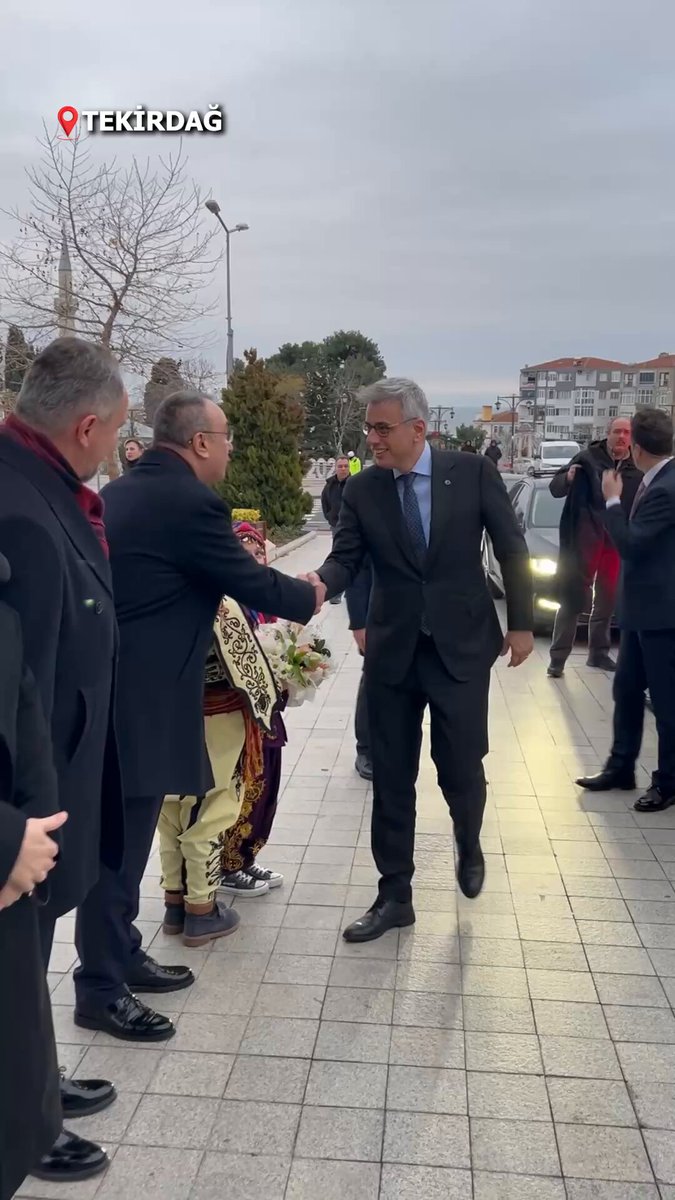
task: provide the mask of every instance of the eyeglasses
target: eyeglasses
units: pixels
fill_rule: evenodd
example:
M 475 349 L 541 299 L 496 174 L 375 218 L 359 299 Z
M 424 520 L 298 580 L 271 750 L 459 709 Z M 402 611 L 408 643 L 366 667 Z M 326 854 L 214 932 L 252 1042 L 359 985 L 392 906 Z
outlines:
M 384 440 L 390 436 L 394 429 L 406 424 L 413 422 L 419 418 L 409 418 L 393 424 L 389 424 L 381 422 L 373 424 L 365 423 L 363 428 L 363 432 L 367 437 L 372 431 L 380 438 Z

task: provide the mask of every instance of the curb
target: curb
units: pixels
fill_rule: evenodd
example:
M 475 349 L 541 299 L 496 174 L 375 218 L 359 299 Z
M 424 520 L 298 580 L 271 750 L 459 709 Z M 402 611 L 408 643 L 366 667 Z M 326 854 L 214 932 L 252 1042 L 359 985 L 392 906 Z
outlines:
M 307 544 L 316 538 L 316 531 L 311 531 L 304 534 L 290 542 L 270 552 L 268 560 L 271 563 L 275 562 Z

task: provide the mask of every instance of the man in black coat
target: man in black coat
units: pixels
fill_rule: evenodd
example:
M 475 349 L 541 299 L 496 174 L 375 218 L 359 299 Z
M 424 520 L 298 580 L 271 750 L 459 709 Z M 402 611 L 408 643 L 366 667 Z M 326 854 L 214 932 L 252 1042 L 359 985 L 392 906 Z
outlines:
M 354 581 L 346 590 L 345 595 L 349 618 L 349 626 L 361 656 L 365 658 L 367 616 L 372 588 L 372 570 L 369 560 L 366 560 Z M 362 669 L 357 696 L 355 715 L 356 758 L 355 769 L 362 779 L 372 781 L 373 773 L 365 682 L 365 673 Z
M 341 455 L 336 459 L 335 468 L 335 473 L 327 480 L 322 492 L 321 499 L 322 511 L 334 535 L 338 523 L 343 492 L 346 483 L 350 476 L 350 459 L 345 455 Z M 339 594 L 331 598 L 331 604 L 338 606 L 341 602 L 342 596 Z
M 133 471 L 105 487 L 106 522 L 120 635 L 119 671 L 116 716 L 124 785 L 128 853 L 121 874 L 105 871 L 79 912 L 78 949 L 81 964 L 75 972 L 77 1024 L 125 1039 L 150 1042 L 168 1039 L 175 1031 L 172 1022 L 136 999 L 135 992 L 162 993 L 189 986 L 194 980 L 190 968 L 161 966 L 144 953 L 134 922 L 138 913 L 139 891 L 164 795 L 202 796 L 215 785 L 205 743 L 203 712 L 204 673 L 217 609 L 224 593 L 253 609 L 306 624 L 316 609 L 316 592 L 307 582 L 291 579 L 256 562 L 233 533 L 229 509 L 212 489 L 226 474 L 231 448 L 228 421 L 222 409 L 201 393 L 176 392 L 161 405 L 155 420 L 153 447 L 144 454 Z M 203 920 L 213 937 L 239 920 L 230 909 L 217 910 Z
M 529 555 L 503 483 L 492 463 L 483 456 L 431 451 L 426 438 L 430 412 L 424 392 L 410 380 L 389 379 L 366 388 L 368 442 L 376 467 L 353 478 L 346 486 L 332 553 L 311 581 L 324 584 L 328 597 L 353 582 L 367 554 L 372 562 L 374 581 L 366 631 L 365 672 L 374 778 L 372 841 L 374 858 L 381 875 L 378 898 L 372 909 L 344 932 L 348 941 L 366 941 L 415 920 L 411 897 L 415 824 L 415 789 L 422 739 L 422 719 L 428 704 L 431 712 L 431 751 L 454 824 L 458 850 L 458 881 L 465 894 L 474 898 L 483 887 L 484 863 L 479 838 L 487 790 L 482 762 L 487 750 L 487 715 L 490 669 L 499 655 L 511 651 L 511 666 L 517 666 L 531 654 L 533 617 Z M 502 567 L 506 593 L 508 632 L 504 638 L 482 569 L 481 543 L 487 529 Z
M 55 340 L 35 358 L 23 381 L 15 413 L 0 425 L 0 548 L 11 562 L 12 576 L 4 595 L 21 619 L 27 664 L 35 677 L 52 738 L 61 807 L 70 815 L 62 834 L 62 853 L 50 881 L 50 902 L 38 910 L 45 968 L 49 963 L 56 919 L 80 904 L 97 879 L 102 861 L 112 870 L 119 868 L 123 850 L 122 794 L 112 714 L 116 633 L 111 577 L 104 537 L 101 499 L 85 485 L 102 461 L 115 453 L 119 428 L 126 418 L 127 396 L 117 363 L 107 350 L 74 337 Z M 64 1132 L 39 1168 L 43 1178 L 68 1181 L 106 1169 L 108 1157 L 89 1142 Z M 105 1081 L 62 1082 L 63 1114 L 69 1119 L 100 1110 L 115 1099 L 114 1087 Z
M 577 783 L 591 791 L 635 788 L 635 766 L 641 747 L 644 720 L 645 690 L 649 689 L 658 735 L 658 769 L 653 773 L 651 787 L 633 805 L 640 812 L 656 812 L 675 804 L 675 464 L 673 460 L 673 427 L 670 413 L 655 409 L 643 409 L 632 418 L 632 431 L 635 463 L 644 474 L 628 517 L 621 503 L 624 486 L 623 472 L 607 471 L 603 478 L 607 527 L 623 561 L 618 610 L 621 629 L 621 640 L 614 686 L 615 709 L 612 750 L 604 769 L 598 775 L 580 778 Z
M 620 566 L 619 555 L 604 521 L 604 503 L 601 488 L 602 473 L 608 469 L 620 470 L 623 482 L 622 505 L 627 516 L 642 477 L 631 455 L 631 427 L 628 418 L 614 418 L 609 425 L 607 437 L 592 443 L 555 474 L 548 488 L 554 497 L 566 499 L 560 523 L 560 540 L 557 575 L 557 591 L 560 604 L 555 620 L 548 673 L 551 678 L 560 678 L 574 644 L 579 614 L 589 610 L 588 666 L 614 672 L 616 664 L 610 655 L 612 617 L 614 613 Z
M 57 812 L 57 786 L 49 734 L 32 677 L 25 666 L 20 621 L 14 610 L 0 602 L 0 872 L 0 946 L 2 950 L 3 985 L 0 994 L 0 1200 L 10 1200 L 28 1172 L 55 1142 L 62 1125 L 54 1033 L 38 928 L 38 897 L 30 894 L 43 883 L 58 853 L 58 845 L 49 835 L 62 825 L 67 814 Z M 5 585 L 11 576 L 7 560 L 0 554 L 0 585 Z

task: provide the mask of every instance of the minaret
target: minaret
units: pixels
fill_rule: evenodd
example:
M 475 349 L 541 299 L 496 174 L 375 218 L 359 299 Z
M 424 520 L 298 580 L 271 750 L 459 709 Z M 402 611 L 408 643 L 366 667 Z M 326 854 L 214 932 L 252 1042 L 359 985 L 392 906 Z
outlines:
M 73 293 L 72 271 L 65 229 L 65 224 L 62 228 L 62 237 L 61 250 L 58 268 L 58 296 L 54 305 L 58 320 L 58 328 L 59 336 L 76 336 L 75 315 L 79 304 Z

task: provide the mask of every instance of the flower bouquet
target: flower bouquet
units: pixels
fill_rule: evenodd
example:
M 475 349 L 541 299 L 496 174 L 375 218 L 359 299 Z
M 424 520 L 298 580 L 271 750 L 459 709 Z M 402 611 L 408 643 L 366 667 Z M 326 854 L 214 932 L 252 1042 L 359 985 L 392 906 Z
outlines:
M 287 694 L 288 707 L 298 707 L 309 699 L 313 699 L 319 686 L 331 672 L 331 652 L 324 640 L 320 638 L 308 627 L 304 628 L 283 622 L 260 626 L 257 636 L 280 691 Z

